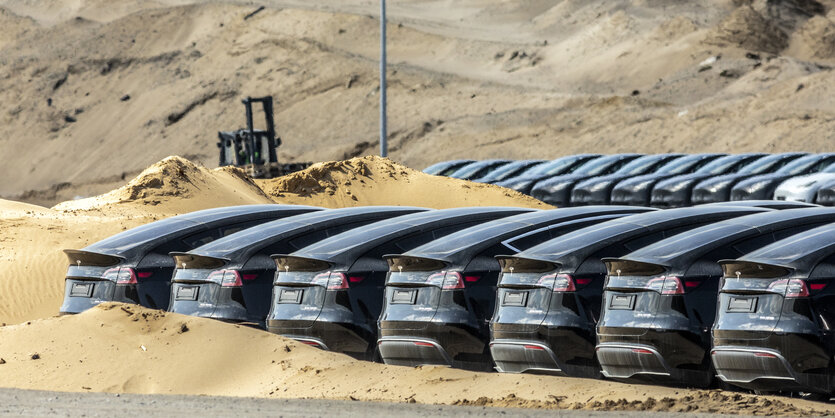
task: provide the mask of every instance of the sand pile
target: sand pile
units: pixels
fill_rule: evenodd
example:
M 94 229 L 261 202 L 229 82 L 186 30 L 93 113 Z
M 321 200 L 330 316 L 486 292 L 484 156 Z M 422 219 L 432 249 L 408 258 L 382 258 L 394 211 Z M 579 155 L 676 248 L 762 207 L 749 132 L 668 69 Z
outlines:
M 776 54 L 788 46 L 788 35 L 776 24 L 759 13 L 750 6 L 741 6 L 734 11 L 717 27 L 713 31 L 706 40 L 707 43 L 723 46 L 734 46 L 748 50 L 765 52 Z
M 425 174 L 380 157 L 368 156 L 348 160 L 316 164 L 305 170 L 275 179 L 255 181 L 277 202 L 303 204 L 326 207 L 338 207 L 393 204 L 398 205 L 419 206 L 439 209 L 466 206 L 511 206 L 541 208 L 551 207 L 530 197 L 502 187 Z
M 803 24 L 793 35 L 789 49 L 794 55 L 804 57 L 811 60 L 820 59 L 831 59 L 835 58 L 835 22 L 824 16 L 814 16 Z
M 470 372 L 440 367 L 395 367 L 354 360 L 346 356 L 322 351 L 261 331 L 211 320 L 145 309 L 137 306 L 111 303 L 103 305 L 79 315 L 48 319 L 0 328 L 1 386 L 8 387 L 69 391 L 198 394 L 228 396 L 252 396 L 317 398 L 563 409 L 676 411 L 808 415 L 835 411 L 835 407 L 802 401 L 786 402 L 778 399 L 712 391 L 687 391 L 660 387 L 627 385 L 611 382 L 553 377 Z
M 61 203 L 53 208 L 61 211 L 132 207 L 155 213 L 182 213 L 219 206 L 271 203 L 271 199 L 263 193 L 242 170 L 231 167 L 224 167 L 212 170 L 197 165 L 182 157 L 172 156 L 152 165 L 122 187 L 100 196 Z

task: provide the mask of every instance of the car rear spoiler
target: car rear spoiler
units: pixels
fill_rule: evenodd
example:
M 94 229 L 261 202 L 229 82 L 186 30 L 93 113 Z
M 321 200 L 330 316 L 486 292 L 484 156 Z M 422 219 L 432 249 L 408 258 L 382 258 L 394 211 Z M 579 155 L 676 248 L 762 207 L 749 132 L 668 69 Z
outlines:
M 388 254 L 381 256 L 385 259 L 389 266 L 389 271 L 428 271 L 441 270 L 445 269 L 448 265 L 446 261 L 438 259 L 424 257 L 404 255 L 394 254 Z
M 227 258 L 214 257 L 184 252 L 170 252 L 169 255 L 174 259 L 176 268 L 207 269 L 217 269 L 228 263 L 231 260 Z
M 515 272 L 519 273 L 524 272 L 548 272 L 556 270 L 560 265 L 560 263 L 540 259 L 523 257 L 512 255 L 497 255 L 495 256 L 501 267 L 501 271 L 504 273 L 511 273 Z
M 619 275 L 647 276 L 660 274 L 667 270 L 668 266 L 649 262 L 625 259 L 617 258 L 602 258 L 601 261 L 607 266 L 607 274 L 611 276 Z
M 786 276 L 792 273 L 795 269 L 791 267 L 775 264 L 752 261 L 727 259 L 717 261 L 723 270 L 724 277 L 755 278 L 774 278 Z
M 312 272 L 329 270 L 333 265 L 331 262 L 324 260 L 313 258 L 303 257 L 286 254 L 274 254 L 270 256 L 276 264 L 277 271 L 283 271 L 288 270 L 306 272 Z
M 124 257 L 113 255 L 93 252 L 82 250 L 65 249 L 64 252 L 67 256 L 70 265 L 105 267 L 116 265 L 121 263 L 126 260 Z

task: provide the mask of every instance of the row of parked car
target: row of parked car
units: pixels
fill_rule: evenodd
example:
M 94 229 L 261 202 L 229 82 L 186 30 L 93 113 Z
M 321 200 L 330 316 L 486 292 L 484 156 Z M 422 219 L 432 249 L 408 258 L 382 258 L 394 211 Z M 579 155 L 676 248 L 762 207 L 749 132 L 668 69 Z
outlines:
M 488 160 L 484 161 L 462 160 L 445 161 L 426 168 L 425 173 L 500 185 L 532 196 L 547 203 L 561 207 L 569 206 L 617 204 L 668 208 L 727 201 L 772 199 L 800 201 L 830 206 L 835 205 L 835 153 L 810 154 L 799 152 L 776 154 L 658 154 L 654 155 L 624 154 L 611 155 L 585 154 L 563 157 L 552 161 L 540 160 Z
M 169 218 L 125 231 L 79 250 L 65 250 L 69 260 L 62 314 L 78 313 L 106 301 L 120 301 L 225 321 L 251 324 L 319 348 L 396 365 L 444 365 L 479 370 L 542 373 L 703 387 L 722 381 L 753 390 L 829 394 L 835 390 L 835 338 L 831 329 L 835 320 L 835 209 L 797 202 L 751 201 L 720 203 L 664 210 L 639 206 L 600 205 L 544 210 L 504 207 L 477 207 L 435 210 L 413 207 L 360 207 L 336 209 L 283 205 L 250 205 L 206 210 Z

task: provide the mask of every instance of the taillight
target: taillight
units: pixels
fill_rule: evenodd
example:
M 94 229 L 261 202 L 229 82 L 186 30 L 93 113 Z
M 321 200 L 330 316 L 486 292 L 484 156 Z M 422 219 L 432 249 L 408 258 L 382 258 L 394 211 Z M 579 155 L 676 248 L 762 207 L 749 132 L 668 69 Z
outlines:
M 324 287 L 328 290 L 337 290 L 348 289 L 349 287 L 347 278 L 345 274 L 336 272 L 326 272 L 318 274 L 312 279 L 311 284 Z
M 238 271 L 234 270 L 220 270 L 212 272 L 208 277 L 208 280 L 220 283 L 222 287 L 241 287 L 242 283 L 241 276 Z
M 550 288 L 555 292 L 572 292 L 576 291 L 575 283 L 571 275 L 565 274 L 558 274 L 554 273 L 552 274 L 543 275 L 539 280 L 537 284 L 539 286 Z
M 646 289 L 655 291 L 663 295 L 675 295 L 684 294 L 684 287 L 681 281 L 678 277 L 665 277 L 652 278 L 645 286 Z
M 453 272 L 441 271 L 433 274 L 428 277 L 425 284 L 441 287 L 442 290 L 448 290 L 463 289 L 465 288 L 464 281 L 462 274 L 458 272 Z
M 137 279 L 136 274 L 132 268 L 122 267 L 120 268 L 112 268 L 105 271 L 102 276 L 103 279 L 115 282 L 117 284 L 137 284 Z
M 771 292 L 783 294 L 785 298 L 792 298 L 809 297 L 809 290 L 806 284 L 803 280 L 795 279 L 783 279 L 772 282 L 768 287 L 767 290 Z

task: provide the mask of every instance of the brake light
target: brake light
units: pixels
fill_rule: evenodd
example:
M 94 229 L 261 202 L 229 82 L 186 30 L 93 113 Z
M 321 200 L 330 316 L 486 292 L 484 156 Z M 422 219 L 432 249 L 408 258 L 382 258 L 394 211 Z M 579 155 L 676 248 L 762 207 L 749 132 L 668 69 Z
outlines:
M 222 287 L 238 287 L 242 286 L 241 276 L 238 271 L 234 270 L 218 270 L 209 274 L 207 279 L 214 282 L 219 282 Z
M 137 279 L 136 274 L 132 268 L 122 267 L 120 268 L 112 268 L 105 271 L 102 276 L 103 279 L 115 282 L 117 284 L 137 284 Z
M 768 286 L 767 290 L 773 292 L 783 294 L 785 298 L 792 298 L 809 297 L 809 290 L 806 284 L 803 280 L 795 279 L 782 279 L 773 282 Z
M 433 344 L 425 342 L 419 342 L 415 341 L 414 344 L 414 345 L 421 346 L 429 347 L 433 347 Z
M 824 289 L 826 287 L 826 283 L 816 283 L 814 284 L 810 284 L 809 286 L 810 290 L 816 291 Z
M 534 345 L 525 345 L 523 346 L 525 349 L 534 350 L 544 350 L 544 348 L 540 346 Z
M 755 357 L 770 358 L 777 358 L 777 356 L 773 354 L 764 352 L 758 352 L 754 353 Z
M 565 274 L 559 274 L 553 273 L 551 274 L 543 275 L 538 281 L 537 285 L 548 288 L 552 288 L 553 292 L 572 292 L 576 291 L 575 283 L 571 275 Z
M 139 278 L 148 278 L 152 276 L 153 274 L 153 273 L 149 271 L 144 271 L 146 272 L 136 272 L 136 276 Z
M 442 290 L 448 290 L 463 289 L 465 288 L 464 281 L 462 274 L 458 272 L 453 272 L 441 271 L 433 274 L 428 277 L 425 284 L 441 287 Z
M 311 284 L 324 287 L 328 290 L 339 290 L 348 289 L 349 287 L 347 278 L 345 274 L 337 272 L 326 272 L 318 274 L 312 279 Z
M 664 295 L 675 295 L 684 294 L 684 287 L 680 279 L 672 276 L 668 277 L 663 276 L 661 277 L 653 278 L 646 284 L 645 289 L 652 290 Z
M 632 349 L 633 354 L 634 353 L 641 354 L 653 354 L 653 352 L 649 350 L 636 348 L 637 349 Z

